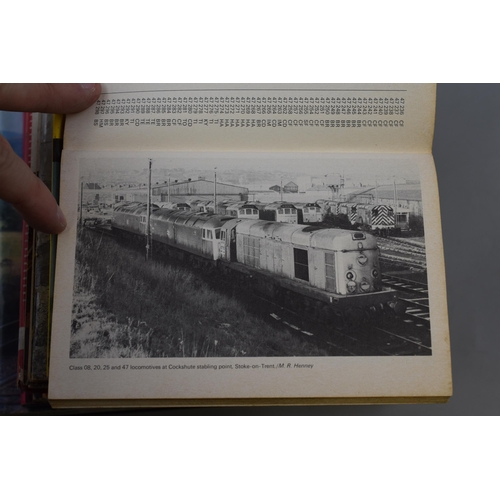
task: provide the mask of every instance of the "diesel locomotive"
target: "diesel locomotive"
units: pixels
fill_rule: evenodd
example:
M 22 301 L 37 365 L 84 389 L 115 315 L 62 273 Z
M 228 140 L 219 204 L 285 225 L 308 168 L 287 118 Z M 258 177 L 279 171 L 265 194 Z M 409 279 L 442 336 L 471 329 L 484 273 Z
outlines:
M 353 322 L 388 312 L 403 313 L 404 309 L 395 291 L 382 286 L 378 247 L 375 237 L 363 232 L 250 219 L 240 219 L 229 216 L 165 209 L 152 205 L 150 216 L 150 231 L 154 252 L 187 261 L 194 266 L 220 270 L 221 275 L 243 283 L 254 292 L 296 312 L 308 314 L 315 318 Z M 137 203 L 116 205 L 112 222 L 113 231 L 125 237 L 145 241 L 148 205 Z
M 371 232 L 384 235 L 392 234 L 396 234 L 409 231 L 409 219 L 410 209 L 399 207 L 395 210 L 393 205 L 351 203 L 345 202 L 329 202 L 328 206 L 330 207 L 331 212 L 337 215 L 342 214 L 346 215 L 353 226 L 361 227 Z

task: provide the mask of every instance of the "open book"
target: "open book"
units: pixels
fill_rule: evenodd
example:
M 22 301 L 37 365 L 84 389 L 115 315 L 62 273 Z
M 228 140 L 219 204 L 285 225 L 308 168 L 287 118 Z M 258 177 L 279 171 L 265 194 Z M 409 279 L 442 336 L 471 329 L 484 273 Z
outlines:
M 68 219 L 68 229 L 59 237 L 50 360 L 49 399 L 53 407 L 122 407 L 188 405 L 445 402 L 451 394 L 451 369 L 438 191 L 431 149 L 435 106 L 435 85 L 218 84 L 108 85 L 92 109 L 67 118 L 62 159 L 60 203 Z

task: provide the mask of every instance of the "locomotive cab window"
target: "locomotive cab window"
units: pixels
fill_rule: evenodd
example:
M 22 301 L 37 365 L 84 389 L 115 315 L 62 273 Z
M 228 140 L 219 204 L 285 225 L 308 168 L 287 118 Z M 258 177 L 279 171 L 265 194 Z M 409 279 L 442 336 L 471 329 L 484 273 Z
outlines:
M 309 276 L 308 251 L 302 249 L 294 248 L 294 263 L 295 277 L 305 281 L 309 281 Z

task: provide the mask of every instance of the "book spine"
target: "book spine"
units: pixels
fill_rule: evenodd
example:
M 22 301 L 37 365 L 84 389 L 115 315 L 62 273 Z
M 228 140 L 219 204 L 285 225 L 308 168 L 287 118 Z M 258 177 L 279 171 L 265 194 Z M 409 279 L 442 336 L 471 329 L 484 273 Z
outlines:
M 18 386 L 23 387 L 25 379 L 25 359 L 27 318 L 28 310 L 27 306 L 28 300 L 28 280 L 30 260 L 29 225 L 23 220 L 22 233 L 22 250 L 21 273 L 21 291 L 20 295 L 19 328 L 18 359 Z M 32 117 L 31 113 L 24 113 L 23 120 L 23 159 L 31 168 L 31 151 L 32 129 Z

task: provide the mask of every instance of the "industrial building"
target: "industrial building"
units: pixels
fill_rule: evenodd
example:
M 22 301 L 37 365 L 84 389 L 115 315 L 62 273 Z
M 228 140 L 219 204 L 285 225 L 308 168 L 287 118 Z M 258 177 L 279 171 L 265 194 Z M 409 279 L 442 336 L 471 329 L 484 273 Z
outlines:
M 218 198 L 228 199 L 238 201 L 248 201 L 249 188 L 218 182 L 215 184 L 214 180 L 198 179 L 196 180 L 176 181 L 159 185 L 155 185 L 152 189 L 153 200 L 158 201 L 174 201 L 181 200 L 189 203 L 189 199 L 213 198 L 215 193 Z
M 288 193 L 298 193 L 299 189 L 298 190 L 298 186 L 295 182 L 291 181 L 290 180 L 283 188 L 283 192 Z
M 209 199 L 214 199 L 214 194 L 221 199 L 239 201 L 248 201 L 248 188 L 218 182 L 215 184 L 213 180 L 199 179 L 195 180 L 176 181 L 169 183 L 157 184 L 152 187 L 152 202 L 184 202 L 188 203 L 192 200 Z M 147 187 L 142 186 L 120 189 L 115 191 L 115 201 L 130 201 L 147 202 Z

